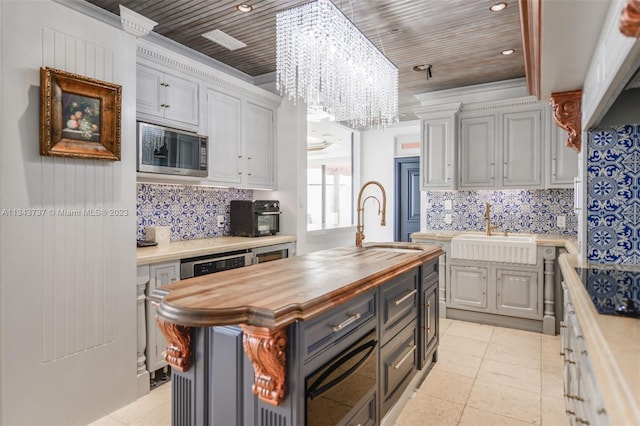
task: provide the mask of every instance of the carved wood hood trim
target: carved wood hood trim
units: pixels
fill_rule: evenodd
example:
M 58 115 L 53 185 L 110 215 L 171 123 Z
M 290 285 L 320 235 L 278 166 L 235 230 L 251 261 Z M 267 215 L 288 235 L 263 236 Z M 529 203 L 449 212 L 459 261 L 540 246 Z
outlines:
M 568 132 L 568 139 L 566 145 L 575 149 L 579 153 L 581 150 L 581 108 L 582 90 L 552 93 L 550 98 L 553 108 L 553 118 L 557 125 Z
M 285 394 L 286 366 L 286 355 L 287 337 L 285 329 L 270 330 L 269 328 L 246 325 L 240 325 L 244 332 L 243 339 L 243 347 L 254 368 L 255 377 L 252 391 L 262 400 L 270 405 L 277 406 L 283 401 Z
M 628 37 L 640 38 L 640 0 L 627 0 L 625 7 L 624 6 L 620 20 L 620 32 Z
M 541 95 L 541 30 L 542 2 L 535 0 L 519 0 L 521 31 L 524 53 L 525 67 L 525 71 L 528 93 L 533 96 L 540 99 Z

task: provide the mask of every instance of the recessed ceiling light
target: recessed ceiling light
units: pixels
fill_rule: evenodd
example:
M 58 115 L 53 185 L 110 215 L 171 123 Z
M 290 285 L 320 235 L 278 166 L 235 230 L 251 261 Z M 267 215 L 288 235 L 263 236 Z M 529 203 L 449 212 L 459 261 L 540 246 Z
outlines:
M 504 10 L 507 6 L 507 3 L 501 2 L 499 3 L 493 4 L 490 8 L 491 11 L 496 12 Z
M 238 5 L 237 4 L 236 9 L 239 11 L 245 13 L 251 12 L 253 10 L 253 6 L 247 3 L 242 3 Z
M 505 56 L 513 54 L 516 51 L 513 49 L 506 49 L 508 50 L 504 50 L 500 53 Z

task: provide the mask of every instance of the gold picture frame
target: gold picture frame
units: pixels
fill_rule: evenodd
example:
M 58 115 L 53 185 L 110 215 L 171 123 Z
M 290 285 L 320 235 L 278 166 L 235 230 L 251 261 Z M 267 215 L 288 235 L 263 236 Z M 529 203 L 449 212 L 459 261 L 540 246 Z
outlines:
M 42 67 L 40 73 L 40 155 L 120 161 L 121 156 L 120 136 L 121 126 L 121 86 L 111 83 L 52 68 Z

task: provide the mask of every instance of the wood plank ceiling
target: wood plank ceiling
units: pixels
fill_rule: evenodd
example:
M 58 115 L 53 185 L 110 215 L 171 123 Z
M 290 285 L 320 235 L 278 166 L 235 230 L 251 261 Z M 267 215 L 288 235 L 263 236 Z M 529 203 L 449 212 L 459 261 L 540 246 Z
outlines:
M 481 83 L 524 77 L 525 73 L 518 0 L 505 0 L 509 7 L 499 12 L 491 12 L 489 8 L 496 0 L 332 0 L 343 12 L 399 69 L 399 104 L 401 121 L 417 118 L 412 110 L 420 104 L 413 95 L 433 91 Z M 235 68 L 251 76 L 257 76 L 275 71 L 275 13 L 309 1 L 305 0 L 245 0 L 254 7 L 251 13 L 241 13 L 235 8 L 242 1 L 214 0 L 86 0 L 91 3 L 118 15 L 120 4 L 157 22 L 153 31 Z M 200 35 L 216 28 L 245 43 L 247 47 L 232 52 Z M 425 71 L 413 71 L 415 65 L 432 64 L 432 76 L 428 79 Z M 505 49 L 514 49 L 516 53 L 506 56 L 500 54 Z

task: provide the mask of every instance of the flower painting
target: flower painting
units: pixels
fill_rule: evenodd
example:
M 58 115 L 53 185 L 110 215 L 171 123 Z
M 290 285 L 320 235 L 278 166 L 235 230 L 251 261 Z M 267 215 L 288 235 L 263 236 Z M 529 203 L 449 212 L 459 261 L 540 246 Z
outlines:
M 100 111 L 100 99 L 62 92 L 62 108 L 65 113 L 62 119 L 66 121 L 63 126 L 63 136 L 68 138 L 99 142 Z
M 114 83 L 100 80 L 60 70 L 45 67 L 40 69 L 40 155 L 120 161 L 120 144 L 122 87 Z

